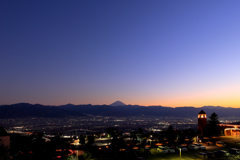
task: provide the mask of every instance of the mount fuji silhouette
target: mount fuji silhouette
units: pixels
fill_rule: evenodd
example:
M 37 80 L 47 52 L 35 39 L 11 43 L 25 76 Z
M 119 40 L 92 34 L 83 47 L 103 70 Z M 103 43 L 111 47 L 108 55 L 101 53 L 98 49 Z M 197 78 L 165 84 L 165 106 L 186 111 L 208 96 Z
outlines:
M 112 106 L 126 106 L 126 104 L 124 104 L 124 103 L 120 101 L 117 101 L 109 105 Z

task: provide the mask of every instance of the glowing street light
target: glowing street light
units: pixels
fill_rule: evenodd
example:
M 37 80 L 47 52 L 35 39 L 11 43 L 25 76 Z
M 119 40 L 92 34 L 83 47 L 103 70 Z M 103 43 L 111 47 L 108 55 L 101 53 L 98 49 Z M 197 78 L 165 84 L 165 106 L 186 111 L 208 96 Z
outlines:
M 150 140 L 150 148 L 151 146 L 151 142 L 152 140 L 150 138 L 149 142 Z
M 181 147 L 180 149 L 180 160 L 181 160 Z
M 78 160 L 78 150 L 76 150 L 76 160 Z

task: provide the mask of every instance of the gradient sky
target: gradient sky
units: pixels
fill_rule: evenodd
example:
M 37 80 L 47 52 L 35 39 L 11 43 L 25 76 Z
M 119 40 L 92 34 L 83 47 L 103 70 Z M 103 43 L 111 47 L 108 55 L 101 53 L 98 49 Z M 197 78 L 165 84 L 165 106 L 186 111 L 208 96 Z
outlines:
M 83 0 L 79 1 L 47 0 L 10 0 L 1 0 L 0 5 L 0 104 L 10 104 L 22 102 L 37 103 L 48 105 L 58 105 L 70 103 L 75 104 L 109 104 L 119 99 L 126 104 L 151 105 L 158 105 L 174 107 L 183 106 L 193 106 L 198 107 L 206 105 L 217 105 L 227 107 L 240 107 L 240 0 L 234 0 L 205 0 L 201 1 L 185 0 L 178 1 L 174 0 L 124 0 L 118 1 L 106 0 Z

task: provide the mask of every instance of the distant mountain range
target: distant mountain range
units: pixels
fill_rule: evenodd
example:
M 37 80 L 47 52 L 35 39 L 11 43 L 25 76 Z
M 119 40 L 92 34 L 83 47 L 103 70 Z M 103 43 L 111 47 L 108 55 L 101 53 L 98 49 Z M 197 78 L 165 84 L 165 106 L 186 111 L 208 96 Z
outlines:
M 55 118 L 67 117 L 72 116 L 84 116 L 84 114 L 79 112 L 58 108 L 60 107 L 51 106 L 47 106 L 39 104 L 35 104 L 23 103 L 17 103 L 19 104 L 7 105 L 1 105 L 0 108 L 0 118 L 19 118 L 36 117 Z
M 197 114 L 202 110 L 206 111 L 208 118 L 213 112 L 218 113 L 219 117 L 234 116 L 238 117 L 240 114 L 240 108 L 227 108 L 219 106 L 204 106 L 200 108 L 188 107 L 177 107 L 177 108 L 158 106 L 150 106 L 126 105 L 120 101 L 116 101 L 110 105 L 90 105 L 92 104 L 84 105 L 75 105 L 71 104 L 56 106 L 47 106 L 39 104 L 20 103 L 16 104 L 8 105 L 0 105 L 0 118 L 15 118 L 38 117 L 47 117 L 56 118 L 67 117 L 76 116 L 74 117 L 91 115 L 114 116 L 162 116 L 169 117 L 173 116 L 178 117 L 197 117 Z

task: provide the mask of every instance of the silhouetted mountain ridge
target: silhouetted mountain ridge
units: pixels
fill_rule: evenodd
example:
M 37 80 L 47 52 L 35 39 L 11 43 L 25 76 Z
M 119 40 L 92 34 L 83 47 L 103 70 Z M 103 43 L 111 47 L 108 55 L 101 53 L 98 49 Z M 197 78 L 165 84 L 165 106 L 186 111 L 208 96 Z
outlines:
M 67 109 L 93 115 L 114 116 L 166 116 L 187 117 L 196 117 L 199 112 L 203 109 L 207 114 L 208 117 L 214 112 L 223 117 L 228 116 L 238 116 L 240 112 L 240 108 L 235 108 L 227 107 L 229 108 L 218 106 L 204 106 L 200 108 L 190 107 L 180 107 L 172 108 L 174 107 L 155 106 L 151 106 L 145 107 L 147 106 L 131 105 L 127 105 L 119 107 L 118 106 L 98 105 L 77 105 L 73 106 L 58 106 L 61 108 Z
M 47 106 L 39 104 L 35 104 L 23 103 L 17 103 L 19 104 L 7 105 L 1 105 L 0 108 L 0 118 L 19 118 L 36 117 L 55 118 L 59 118 L 73 116 L 84 116 L 84 114 L 80 112 L 73 111 L 53 106 Z
M 23 103 L 17 103 L 19 104 L 7 105 L 0 105 L 0 118 L 9 118 L 32 117 L 49 117 L 56 118 L 74 116 L 92 115 L 113 116 L 120 116 L 118 117 L 127 116 L 155 116 L 174 117 L 172 116 L 179 117 L 196 117 L 199 112 L 203 109 L 207 114 L 208 117 L 214 112 L 218 114 L 220 117 L 231 116 L 239 116 L 240 108 L 233 108 L 229 107 L 227 108 L 219 106 L 204 106 L 200 108 L 190 107 L 176 107 L 176 108 L 160 106 L 151 106 L 145 107 L 147 106 L 131 105 L 124 105 L 120 107 L 119 106 L 101 105 L 93 105 L 89 104 L 85 105 L 77 105 L 69 104 L 57 106 L 53 106 L 47 105 Z

